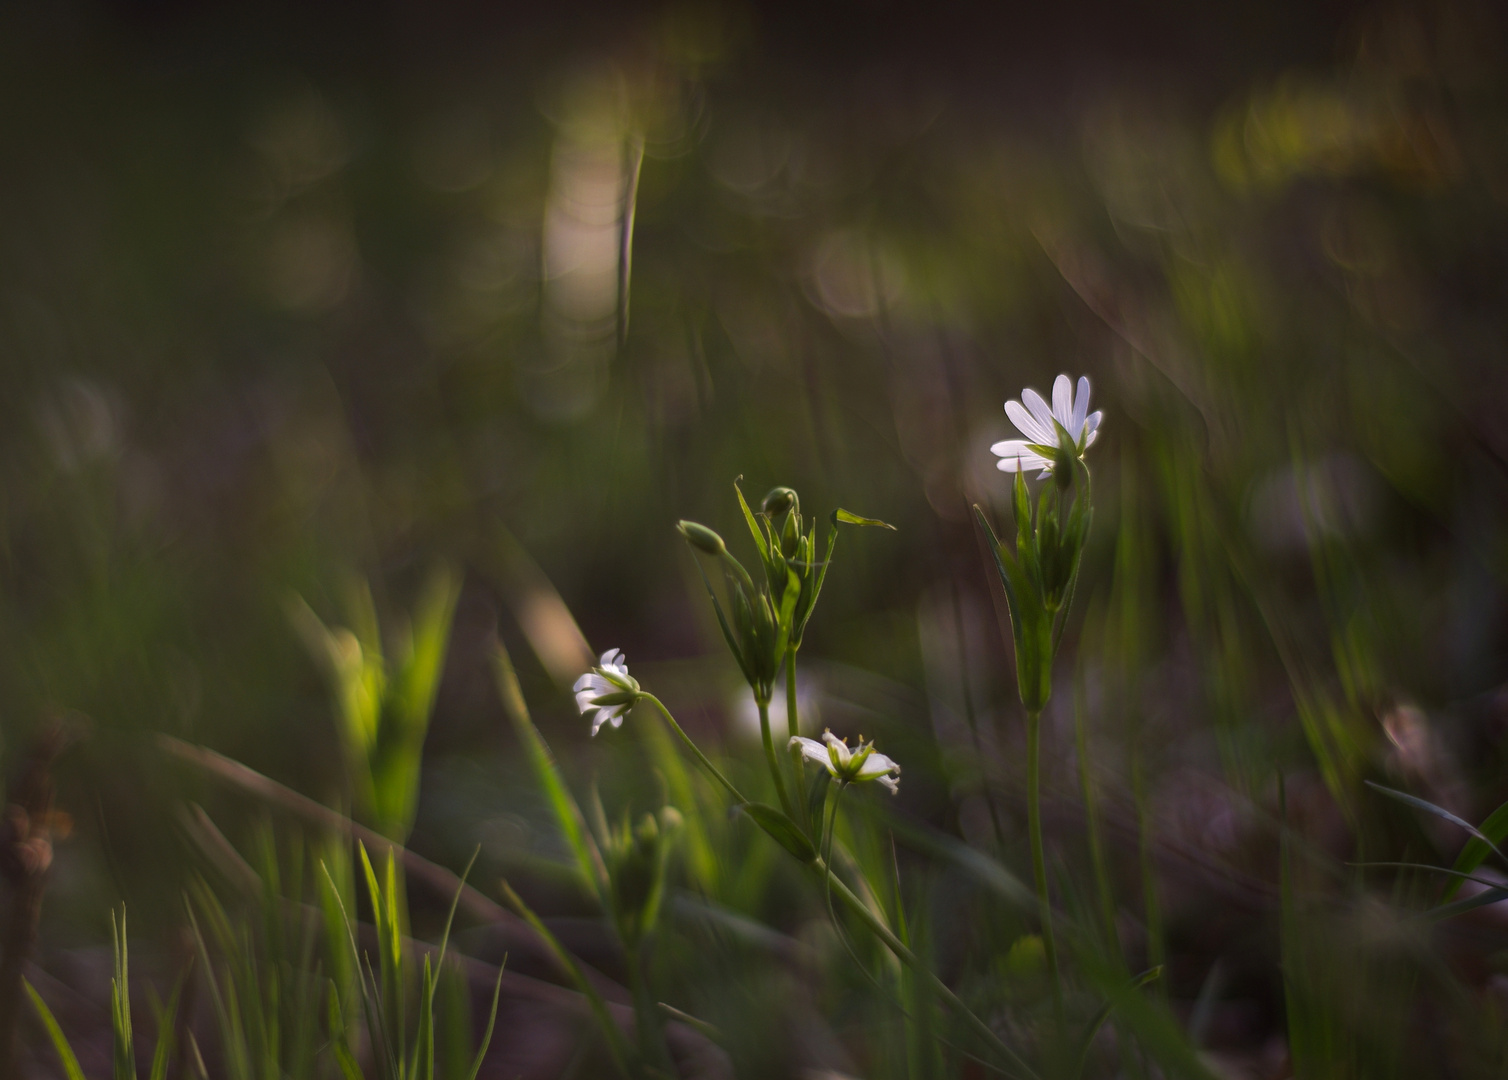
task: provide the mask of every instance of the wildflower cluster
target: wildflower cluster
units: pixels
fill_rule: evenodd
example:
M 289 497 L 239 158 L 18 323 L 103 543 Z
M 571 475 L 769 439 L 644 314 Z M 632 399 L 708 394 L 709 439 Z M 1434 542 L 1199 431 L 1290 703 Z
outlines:
M 716 561 L 723 571 L 723 596 L 697 561 L 723 636 L 758 705 L 766 762 L 781 808 L 748 799 L 697 746 L 662 703 L 629 675 L 623 652 L 611 649 L 573 685 L 577 706 L 597 734 L 605 723 L 619 728 L 625 715 L 641 700 L 654 706 L 696 759 L 753 822 L 802 863 L 819 873 L 832 917 L 835 897 L 902 961 L 910 965 L 1004 1060 L 1021 1063 L 1000 1038 L 927 970 L 885 920 L 830 870 L 840 795 L 847 786 L 875 782 L 896 794 L 901 766 L 860 737 L 855 747 L 827 730 L 820 741 L 796 735 L 796 655 L 820 594 L 836 543 L 838 524 L 892 527 L 837 509 L 819 559 L 817 525 L 803 520 L 798 494 L 788 486 L 771 489 L 753 512 L 735 480 L 735 492 L 759 559 L 759 575 L 751 574 L 716 531 L 695 521 L 679 521 L 676 529 L 696 553 Z M 1015 549 L 998 541 L 982 510 L 974 508 L 988 537 L 1009 605 L 1016 648 L 1018 683 L 1028 716 L 1030 826 L 1044 942 L 1054 975 L 1054 997 L 1062 1014 L 1042 848 L 1038 790 L 1038 726 L 1051 686 L 1051 669 L 1063 618 L 1071 602 L 1090 519 L 1089 474 L 1083 456 L 1096 437 L 1103 414 L 1088 412 L 1089 381 L 1080 378 L 1077 395 L 1067 375 L 1058 377 L 1051 406 L 1031 389 L 1005 409 L 1025 438 L 994 444 L 1000 470 L 1014 474 Z M 665 837 L 679 826 L 680 816 L 670 807 L 630 828 L 627 820 L 605 836 L 603 856 L 583 862 L 596 870 L 623 942 L 631 947 L 643 939 L 657 912 L 664 877 Z M 773 748 L 768 706 L 782 666 L 787 677 L 790 760 L 783 763 Z M 1056 481 L 1031 500 L 1023 474 L 1032 469 Z M 808 763 L 820 769 L 809 786 L 803 771 Z M 811 791 L 807 799 L 792 799 L 788 782 L 796 792 Z

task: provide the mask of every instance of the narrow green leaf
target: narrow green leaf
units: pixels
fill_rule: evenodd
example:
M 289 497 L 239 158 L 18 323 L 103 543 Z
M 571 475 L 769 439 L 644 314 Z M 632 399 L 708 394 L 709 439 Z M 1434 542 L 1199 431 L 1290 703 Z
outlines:
M 36 990 L 27 980 L 23 979 L 23 985 L 35 1010 L 40 1018 L 58 1056 L 67 1080 L 86 1080 L 76 1056 L 52 1013 Z
M 486 1027 L 474 1061 L 466 1080 L 477 1080 L 480 1070 L 485 1058 L 494 1030 L 500 997 L 501 984 L 506 960 L 506 955 L 504 961 L 500 966 L 490 1013 L 488 1023 Z
M 763 560 L 767 562 L 771 559 L 771 546 L 759 528 L 755 516 L 748 505 L 742 493 L 739 483 L 742 479 L 741 474 L 734 482 L 735 491 L 747 525 Z
M 1467 874 L 1479 867 L 1491 851 L 1489 844 L 1473 836 L 1467 842 L 1459 854 L 1452 868 L 1456 873 Z M 1493 844 L 1501 844 L 1508 839 L 1508 801 L 1489 814 L 1479 829 Z M 1458 879 L 1447 886 L 1442 899 L 1449 901 L 1459 890 L 1463 880 Z
M 1481 907 L 1490 905 L 1508 899 L 1508 888 L 1499 887 L 1486 890 L 1469 898 L 1442 905 L 1424 912 L 1421 917 L 1431 922 L 1442 921 Z
M 749 664 L 744 656 L 736 635 L 731 627 L 721 604 L 699 559 L 694 559 L 714 608 L 719 627 L 729 648 L 746 680 L 752 683 L 754 678 Z
M 327 1001 L 327 1021 L 329 1041 L 339 1069 L 344 1080 L 363 1080 L 361 1071 L 349 1046 L 339 993 L 335 982 L 331 979 L 328 984 Z
M 838 523 L 843 523 L 871 527 L 880 527 L 892 531 L 897 531 L 895 527 L 878 519 L 868 518 L 857 515 L 840 508 L 833 511 L 831 517 L 832 523 L 835 527 Z
M 626 1078 L 632 1080 L 631 1055 L 622 1032 L 612 1017 L 605 1000 L 585 975 L 575 958 L 516 893 L 507 882 L 503 880 L 501 887 L 505 898 L 515 911 L 532 927 L 566 971 L 578 990 L 586 997 L 591 1010 L 606 1041 L 615 1063 Z
M 565 785 L 550 750 L 530 718 L 510 657 L 501 642 L 494 642 L 494 671 L 503 703 L 536 777 L 545 791 L 546 797 L 586 884 L 600 903 L 607 904 L 608 876 L 599 851 L 587 832 L 581 811 Z
M 176 1017 L 186 976 L 186 971 L 177 981 L 167 1002 L 157 1016 L 157 1033 L 149 1080 L 166 1080 L 167 1071 L 175 1051 Z
M 816 858 L 817 852 L 811 842 L 791 819 L 776 808 L 760 803 L 747 803 L 740 808 L 762 829 L 802 863 L 810 863 Z
M 1458 826 L 1483 843 L 1508 866 L 1508 859 L 1491 839 L 1475 826 L 1447 810 L 1420 798 L 1367 780 L 1365 785 L 1395 800 L 1436 815 Z

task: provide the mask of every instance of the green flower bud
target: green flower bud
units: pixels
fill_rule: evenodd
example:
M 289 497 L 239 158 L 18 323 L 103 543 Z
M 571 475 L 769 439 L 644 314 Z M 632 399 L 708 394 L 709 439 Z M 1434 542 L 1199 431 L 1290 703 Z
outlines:
M 720 557 L 726 552 L 725 542 L 716 532 L 698 523 L 682 520 L 677 523 L 677 530 L 692 546 L 711 556 Z
M 764 498 L 761 505 L 761 511 L 766 515 L 772 518 L 794 508 L 799 511 L 799 500 L 796 492 L 789 487 L 779 486 L 771 490 Z

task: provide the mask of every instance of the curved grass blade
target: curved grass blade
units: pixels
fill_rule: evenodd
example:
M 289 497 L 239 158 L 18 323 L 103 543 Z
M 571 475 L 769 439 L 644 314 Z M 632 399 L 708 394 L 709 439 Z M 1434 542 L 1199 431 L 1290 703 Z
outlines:
M 599 851 L 587 832 L 581 811 L 566 787 L 550 750 L 530 718 L 509 654 L 501 641 L 494 641 L 494 670 L 499 692 L 508 715 L 535 775 L 544 789 L 548 801 L 563 835 L 576 860 L 582 876 L 598 901 L 605 905 L 608 887 L 607 872 Z
M 501 884 L 502 891 L 509 904 L 536 932 L 565 969 L 578 989 L 587 999 L 591 1011 L 601 1030 L 615 1064 L 623 1075 L 630 1080 L 634 1079 L 634 1071 L 631 1066 L 632 1055 L 621 1031 L 612 1017 L 606 1002 L 587 978 L 572 954 L 567 950 L 505 880 Z
M 1486 858 L 1490 851 L 1488 844 L 1474 836 L 1466 842 L 1451 869 L 1463 873 L 1469 873 L 1477 868 Z M 1481 824 L 1480 830 L 1495 843 L 1501 844 L 1508 839 L 1508 801 L 1490 814 Z M 1442 898 L 1448 902 L 1462 886 L 1459 879 L 1447 886 Z
M 51 1011 L 31 983 L 23 978 L 22 984 L 50 1039 L 59 1058 L 67 1080 L 86 1080 L 77 1058 Z
M 1436 815 L 1465 830 L 1483 843 L 1508 867 L 1508 858 L 1487 835 L 1475 826 L 1447 810 L 1427 801 L 1400 791 L 1392 789 L 1369 780 L 1364 783 L 1373 789 L 1398 801 Z
M 485 1058 L 494 1030 L 500 997 L 501 984 L 507 959 L 506 954 L 500 967 L 495 987 L 490 1016 L 474 1061 L 468 1075 L 467 1080 L 477 1080 L 480 1070 Z

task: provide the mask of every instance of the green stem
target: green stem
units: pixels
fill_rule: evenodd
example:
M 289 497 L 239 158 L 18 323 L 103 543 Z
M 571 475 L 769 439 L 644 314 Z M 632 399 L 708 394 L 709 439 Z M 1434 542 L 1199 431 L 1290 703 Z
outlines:
M 664 718 L 702 766 L 730 795 L 739 806 L 750 802 L 703 753 L 683 730 L 663 703 L 655 695 L 644 693 L 642 698 L 656 706 Z
M 797 648 L 791 645 L 787 655 L 786 693 L 788 744 L 793 774 L 793 793 L 795 805 L 803 830 L 810 834 L 812 830 L 812 823 L 805 793 L 804 771 L 802 767 L 800 754 L 793 745 L 793 741 L 799 734 L 800 728 L 799 724 L 796 683 Z
M 788 737 L 793 739 L 799 735 L 798 708 L 797 699 L 796 676 L 797 648 L 789 646 L 787 656 L 786 697 Z
M 1064 1030 L 1065 1019 L 1063 997 L 1046 871 L 1040 805 L 1040 711 L 1034 711 L 1027 714 L 1028 757 L 1027 792 L 1030 842 L 1034 880 L 1038 896 L 1039 919 L 1051 979 L 1055 1015 L 1060 1033 Z
M 765 754 L 783 812 L 789 817 L 793 818 L 793 808 L 784 781 L 779 760 L 773 745 L 768 710 L 768 698 L 756 697 L 759 714 L 762 740 Z

